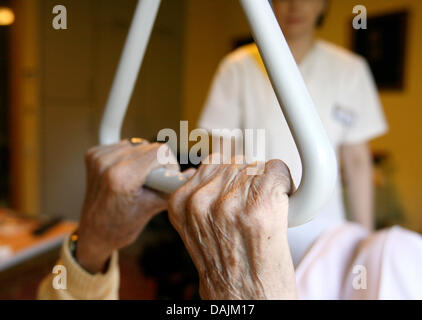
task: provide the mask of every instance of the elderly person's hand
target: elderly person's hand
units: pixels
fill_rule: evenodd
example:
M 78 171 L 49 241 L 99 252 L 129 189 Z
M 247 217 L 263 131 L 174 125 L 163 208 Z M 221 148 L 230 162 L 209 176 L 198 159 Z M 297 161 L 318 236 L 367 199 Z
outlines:
M 296 290 L 295 275 L 287 238 L 288 216 L 288 196 L 292 188 L 291 176 L 287 167 L 279 160 L 273 160 L 265 164 L 260 164 L 263 174 L 254 176 L 247 173 L 247 168 L 255 168 L 257 164 L 249 165 L 203 165 L 188 183 L 175 193 L 170 200 L 170 220 L 182 238 L 199 273 L 200 279 L 200 295 L 204 299 L 296 299 Z
M 114 145 L 96 147 L 89 150 L 86 155 L 87 179 L 87 190 L 80 225 L 78 231 L 78 241 L 76 251 L 76 257 L 79 263 L 88 271 L 92 273 L 97 273 L 103 270 L 106 263 L 114 250 L 118 250 L 132 243 L 154 215 L 166 209 L 168 201 L 167 197 L 163 195 L 143 187 L 146 178 L 150 172 L 160 166 L 157 160 L 157 152 L 162 144 L 150 144 L 145 141 L 137 145 L 133 145 L 126 140 Z M 178 170 L 177 164 L 174 169 Z

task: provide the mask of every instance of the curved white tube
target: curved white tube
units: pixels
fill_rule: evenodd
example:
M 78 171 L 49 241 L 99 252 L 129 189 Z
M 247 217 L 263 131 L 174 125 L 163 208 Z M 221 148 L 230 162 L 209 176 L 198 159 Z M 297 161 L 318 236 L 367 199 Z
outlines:
M 270 5 L 267 0 L 240 0 L 252 30 L 255 39 L 279 102 L 293 136 L 302 161 L 302 177 L 300 186 L 290 200 L 289 227 L 297 226 L 305 223 L 312 219 L 318 210 L 322 208 L 332 194 L 337 176 L 337 163 L 335 154 L 297 65 L 285 39 Z
M 337 173 L 337 164 L 335 154 L 295 61 L 275 17 L 270 5 L 267 0 L 239 0 L 243 7 L 269 75 L 273 86 L 301 156 L 303 169 L 301 184 L 290 200 L 289 227 L 297 226 L 305 223 L 312 219 L 330 197 L 334 187 Z M 101 126 L 100 133 L 100 144 L 106 144 L 117 143 L 120 139 L 120 132 L 126 111 L 159 7 L 160 0 L 139 0 L 135 14 L 109 98 Z M 161 169 L 154 172 L 148 177 L 146 185 L 154 189 L 168 193 L 172 193 L 188 180 L 181 174 Z
M 121 130 L 123 122 L 138 76 L 139 72 L 153 28 L 160 5 L 161 0 L 139 0 L 134 15 L 118 67 L 106 105 L 101 124 L 99 138 L 102 145 L 112 144 L 120 141 Z
M 149 41 L 161 2 L 161 0 L 139 0 L 134 14 L 129 32 L 125 43 L 118 67 L 107 102 L 101 123 L 99 137 L 100 144 L 104 145 L 116 143 L 120 141 L 121 131 L 124 119 L 138 76 L 139 72 Z M 179 188 L 188 180 L 183 174 L 162 169 L 158 169 L 147 178 L 146 185 L 158 191 L 168 193 L 172 193 Z

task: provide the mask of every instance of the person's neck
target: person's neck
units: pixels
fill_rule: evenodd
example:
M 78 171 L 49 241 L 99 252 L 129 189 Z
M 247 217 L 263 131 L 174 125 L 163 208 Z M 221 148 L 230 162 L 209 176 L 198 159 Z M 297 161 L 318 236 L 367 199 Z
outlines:
M 306 35 L 300 37 L 292 38 L 288 38 L 286 39 L 294 57 L 298 65 L 299 64 L 300 64 L 311 49 L 314 43 L 315 39 L 313 32 L 312 34 Z

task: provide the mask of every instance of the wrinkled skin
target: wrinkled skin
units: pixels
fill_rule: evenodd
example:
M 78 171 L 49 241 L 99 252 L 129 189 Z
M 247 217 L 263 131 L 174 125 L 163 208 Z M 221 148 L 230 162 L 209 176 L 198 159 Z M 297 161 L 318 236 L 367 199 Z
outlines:
M 78 232 L 79 236 L 76 253 L 76 257 L 80 264 L 89 272 L 96 273 L 103 271 L 106 263 L 113 251 L 118 250 L 132 243 L 155 214 L 167 209 L 168 200 L 166 196 L 142 187 L 146 178 L 150 172 L 161 166 L 157 160 L 157 151 L 162 145 L 145 143 L 141 145 L 133 146 L 126 140 L 114 145 L 95 147 L 89 150 L 86 154 L 87 180 L 87 190 Z M 178 170 L 178 165 L 172 168 Z
M 200 292 L 203 299 L 292 299 L 296 297 L 295 276 L 287 240 L 288 195 L 292 188 L 290 173 L 282 161 L 276 160 L 265 164 L 239 165 L 202 165 L 197 172 L 185 172 L 193 176 L 185 186 L 171 196 L 169 210 L 170 220 L 183 239 L 200 276 Z M 147 143 L 133 147 L 127 140 L 115 145 L 91 148 L 86 154 L 87 178 L 87 191 L 80 224 L 76 255 L 78 262 L 88 271 L 94 274 L 103 271 L 112 252 L 132 243 L 154 215 L 168 207 L 168 197 L 143 187 L 145 180 L 149 173 L 160 166 L 157 160 L 157 152 L 161 145 Z M 248 168 L 253 170 L 261 165 L 261 175 L 247 175 Z M 171 169 L 179 170 L 177 165 Z
M 292 299 L 296 298 L 295 276 L 287 239 L 288 196 L 293 187 L 289 170 L 280 160 L 273 160 L 265 164 L 264 173 L 256 176 L 248 175 L 246 168 L 258 165 L 202 165 L 190 181 L 171 197 L 169 209 L 170 219 L 173 225 L 179 233 L 198 271 L 200 278 L 200 294 L 203 299 Z

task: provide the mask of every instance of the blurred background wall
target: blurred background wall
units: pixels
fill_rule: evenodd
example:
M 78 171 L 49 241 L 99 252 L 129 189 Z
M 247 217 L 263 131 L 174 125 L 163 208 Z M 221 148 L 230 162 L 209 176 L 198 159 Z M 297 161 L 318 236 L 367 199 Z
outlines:
M 14 26 L 20 48 L 36 41 L 28 52 L 38 61 L 29 66 L 19 66 L 15 76 L 17 81 L 33 83 L 16 93 L 22 98 L 22 92 L 36 91 L 40 94 L 30 101 L 31 109 L 25 101 L 15 101 L 15 107 L 20 110 L 15 122 L 26 127 L 28 122 L 40 124 L 35 129 L 27 130 L 16 139 L 18 144 L 29 136 L 39 136 L 18 154 L 20 177 L 16 177 L 20 182 L 14 192 L 18 194 L 16 206 L 19 210 L 31 214 L 63 215 L 72 218 L 79 217 L 85 187 L 84 152 L 88 148 L 97 144 L 97 133 L 102 112 L 136 3 L 135 0 L 112 1 L 108 0 L 74 0 L 60 1 L 68 10 L 68 30 L 55 30 L 52 26 L 52 8 L 59 3 L 53 0 L 26 0 L 16 2 L 17 20 Z M 181 111 L 184 23 L 184 1 L 164 1 L 151 41 L 142 71 L 125 122 L 123 137 L 140 136 L 150 139 L 162 128 L 178 128 Z
M 85 188 L 84 153 L 87 148 L 97 143 L 97 132 L 101 114 L 129 25 L 136 1 L 132 0 L 24 0 L 12 1 L 18 18 L 13 27 L 12 73 L 16 89 L 12 100 L 13 148 L 13 204 L 18 210 L 34 214 L 41 213 L 78 218 Z M 159 130 L 167 127 L 177 129 L 181 120 L 189 120 L 191 129 L 196 123 L 218 63 L 234 47 L 235 41 L 249 37 L 249 28 L 236 0 L 163 0 L 159 17 L 131 105 L 124 129 L 124 137 L 139 136 L 153 139 Z M 405 88 L 401 91 L 381 91 L 381 97 L 390 127 L 389 134 L 374 141 L 371 146 L 374 151 L 388 152 L 394 160 L 396 168 L 394 179 L 399 196 L 403 203 L 406 219 L 403 225 L 422 232 L 422 160 L 420 119 L 422 115 L 419 105 L 422 98 L 422 82 L 418 78 L 422 72 L 422 51 L 420 37 L 422 30 L 422 2 L 414 0 L 396 0 L 392 1 L 372 0 L 332 0 L 329 15 L 318 36 L 350 49 L 352 9 L 357 4 L 366 5 L 369 15 L 405 9 L 410 12 L 405 71 Z M 68 11 L 68 30 L 54 30 L 51 25 L 53 17 L 52 8 L 58 4 L 65 5 Z

